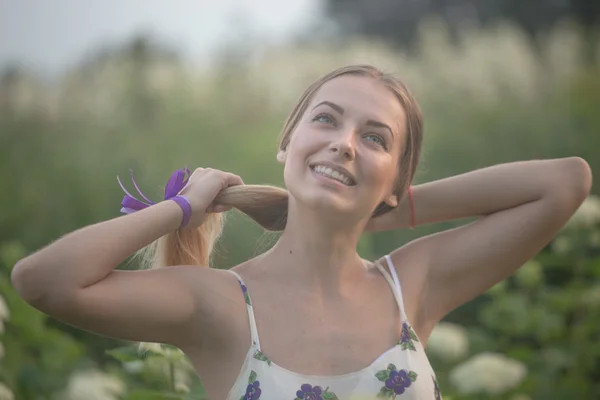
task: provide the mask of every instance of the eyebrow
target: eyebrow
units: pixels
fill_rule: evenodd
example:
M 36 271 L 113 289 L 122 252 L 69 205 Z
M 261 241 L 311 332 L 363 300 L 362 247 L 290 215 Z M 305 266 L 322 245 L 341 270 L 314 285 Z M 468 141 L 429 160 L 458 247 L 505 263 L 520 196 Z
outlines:
M 322 101 L 322 102 L 316 105 L 313 109 L 313 110 L 322 105 L 327 105 L 332 108 L 340 114 L 343 115 L 344 113 L 344 109 L 340 106 L 332 102 L 328 101 Z
M 372 120 L 368 120 L 366 123 L 367 126 L 370 126 L 388 129 L 392 137 L 394 137 L 394 135 L 393 131 L 390 126 L 384 123 L 378 121 Z M 344 114 L 344 109 L 340 106 L 332 102 L 328 101 L 322 101 L 322 102 L 316 105 L 313 109 L 313 110 L 322 105 L 326 105 L 330 107 L 342 115 Z
M 393 132 L 390 126 L 384 123 L 372 120 L 368 120 L 366 123 L 367 126 L 371 126 L 375 127 L 384 128 L 388 130 L 389 130 L 390 134 L 392 137 L 393 139 L 394 135 Z

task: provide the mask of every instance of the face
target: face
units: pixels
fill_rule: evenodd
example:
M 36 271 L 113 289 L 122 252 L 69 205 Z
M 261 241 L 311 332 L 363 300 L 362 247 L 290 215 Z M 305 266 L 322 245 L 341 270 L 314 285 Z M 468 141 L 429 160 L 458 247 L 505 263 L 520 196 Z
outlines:
M 404 141 L 406 116 L 402 107 L 393 92 L 382 83 L 371 78 L 347 75 L 335 78 L 325 83 L 315 94 L 293 133 L 287 148 L 278 154 L 279 161 L 285 163 L 284 179 L 293 201 L 310 207 L 368 217 L 382 201 L 392 206 L 397 206 L 397 199 L 394 193 L 394 183 L 398 173 L 398 163 Z

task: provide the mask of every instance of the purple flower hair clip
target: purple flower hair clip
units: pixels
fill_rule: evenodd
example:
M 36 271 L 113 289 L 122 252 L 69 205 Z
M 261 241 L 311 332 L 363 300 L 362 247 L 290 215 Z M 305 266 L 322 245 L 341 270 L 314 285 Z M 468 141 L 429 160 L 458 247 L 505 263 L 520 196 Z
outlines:
M 188 222 L 191 215 L 191 206 L 187 197 L 177 194 L 184 188 L 188 181 L 191 174 L 189 168 L 176 170 L 171 176 L 165 187 L 164 200 L 173 200 L 181 207 L 184 213 L 184 217 L 181 227 L 184 227 Z M 156 204 L 142 193 L 135 181 L 134 175 L 131 169 L 130 174 L 133 185 L 139 194 L 145 201 L 140 200 L 127 191 L 117 175 L 118 182 L 125 194 L 121 203 L 122 207 L 120 211 L 125 214 L 130 214 Z

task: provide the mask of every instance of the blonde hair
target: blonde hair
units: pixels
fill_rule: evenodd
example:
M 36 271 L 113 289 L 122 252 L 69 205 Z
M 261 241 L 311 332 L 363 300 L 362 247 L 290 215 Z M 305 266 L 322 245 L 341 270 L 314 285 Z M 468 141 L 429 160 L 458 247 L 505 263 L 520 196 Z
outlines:
M 406 134 L 404 151 L 399 160 L 399 172 L 395 185 L 395 192 L 399 200 L 405 193 L 413 179 L 420 156 L 423 133 L 422 113 L 416 101 L 405 85 L 395 77 L 369 65 L 356 65 L 338 68 L 314 82 L 306 89 L 284 124 L 280 138 L 279 149 L 284 150 L 288 145 L 292 135 L 313 97 L 323 84 L 337 77 L 344 75 L 364 76 L 380 81 L 394 93 L 402 106 L 406 115 Z M 146 265 L 152 268 L 175 265 L 192 265 L 209 266 L 211 261 L 211 253 L 215 243 L 222 233 L 223 219 L 222 214 L 209 214 L 203 224 L 197 229 L 186 229 L 174 232 L 161 238 L 138 253 Z M 285 228 L 287 219 L 288 201 L 288 193 L 286 189 L 265 185 L 245 185 L 224 189 L 215 200 L 220 204 L 234 207 L 246 214 L 265 229 L 271 231 L 279 231 Z M 381 215 L 391 210 L 392 206 L 382 203 L 373 212 L 373 217 Z

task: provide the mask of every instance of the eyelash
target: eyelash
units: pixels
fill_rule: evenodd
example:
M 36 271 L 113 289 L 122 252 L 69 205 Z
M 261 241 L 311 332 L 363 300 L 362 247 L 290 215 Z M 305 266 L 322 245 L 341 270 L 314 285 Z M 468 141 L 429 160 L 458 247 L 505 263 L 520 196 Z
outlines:
M 317 115 L 312 119 L 312 122 L 319 122 L 318 120 L 323 117 L 325 117 L 331 120 L 331 124 L 335 127 L 337 127 L 337 124 L 335 118 L 329 114 L 325 113 L 321 113 Z M 385 139 L 379 135 L 375 134 L 369 134 L 364 137 L 368 137 L 372 136 L 377 137 L 380 141 L 379 145 L 387 151 L 387 147 Z M 323 122 L 326 124 L 328 123 Z
M 321 113 L 317 115 L 312 119 L 313 122 L 317 122 L 321 117 L 326 117 L 330 119 L 331 120 L 334 127 L 337 126 L 336 120 L 330 115 L 325 113 Z

